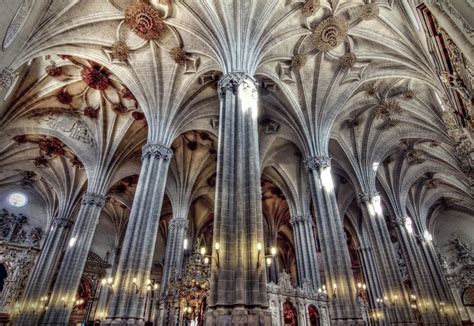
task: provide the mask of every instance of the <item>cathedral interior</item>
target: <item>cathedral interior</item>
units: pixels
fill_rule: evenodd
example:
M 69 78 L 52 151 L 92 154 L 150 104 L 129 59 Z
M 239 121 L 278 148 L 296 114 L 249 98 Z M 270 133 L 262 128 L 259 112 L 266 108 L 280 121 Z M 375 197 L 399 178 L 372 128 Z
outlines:
M 9 0 L 0 1 L 0 313 L 1 325 L 259 325 L 263 326 L 394 325 L 474 325 L 474 99 L 474 1 L 470 0 Z

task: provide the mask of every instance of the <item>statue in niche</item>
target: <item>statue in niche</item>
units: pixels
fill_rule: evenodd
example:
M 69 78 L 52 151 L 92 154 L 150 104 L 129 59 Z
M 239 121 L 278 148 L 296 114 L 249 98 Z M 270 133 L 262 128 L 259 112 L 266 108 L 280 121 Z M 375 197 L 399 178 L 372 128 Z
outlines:
M 291 302 L 287 301 L 283 304 L 283 309 L 284 325 L 287 326 L 296 326 L 298 325 L 297 318 L 297 313 L 295 308 Z

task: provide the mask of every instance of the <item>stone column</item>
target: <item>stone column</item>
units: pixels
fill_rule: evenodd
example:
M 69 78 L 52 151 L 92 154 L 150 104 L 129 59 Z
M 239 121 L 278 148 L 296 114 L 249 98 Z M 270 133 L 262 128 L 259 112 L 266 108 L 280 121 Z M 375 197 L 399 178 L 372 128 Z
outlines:
M 257 83 L 253 77 L 241 72 L 233 72 L 223 76 L 219 83 L 220 111 L 218 160 L 217 167 L 216 201 L 213 239 L 220 244 L 220 268 L 213 261 L 209 302 L 209 309 L 206 316 L 206 325 L 271 325 L 271 315 L 268 308 L 264 254 L 265 247 L 263 233 L 263 221 L 261 203 L 260 171 L 257 114 Z M 259 255 L 257 248 L 260 242 L 261 250 Z M 212 255 L 216 256 L 215 244 Z
M 343 228 L 343 224 L 340 216 L 334 191 L 330 169 L 330 158 L 326 156 L 308 157 L 305 161 L 305 165 L 309 169 L 311 190 L 313 198 L 313 202 L 317 211 L 317 222 L 321 249 L 324 259 L 325 276 L 328 293 L 331 303 L 330 317 L 333 325 L 363 324 L 362 315 L 356 304 L 356 285 L 352 273 L 349 252 L 347 247 L 345 234 Z M 336 285 L 336 296 L 333 295 L 333 286 Z
M 176 217 L 170 221 L 168 237 L 166 246 L 166 250 L 164 264 L 163 273 L 160 291 L 160 296 L 166 295 L 167 287 L 171 274 L 174 268 L 177 272 L 181 271 L 184 253 L 184 240 L 186 236 L 186 232 L 188 224 L 188 220 L 186 218 Z
M 440 299 L 444 304 L 443 308 L 437 302 L 431 309 L 445 310 L 441 313 L 443 322 L 445 322 L 449 325 L 461 325 L 460 315 L 454 297 L 438 259 L 437 254 L 431 242 L 423 240 L 420 235 L 419 239 L 420 247 L 427 265 L 430 272 L 430 276 L 438 283 L 436 287 Z
M 425 259 L 413 230 L 410 232 L 404 227 L 406 220 L 405 218 L 396 218 L 393 222 L 396 228 L 397 239 L 399 241 L 401 253 L 405 259 L 407 272 L 414 291 L 413 295 L 416 295 L 417 303 L 421 300 L 425 303 L 428 299 L 434 307 L 428 311 L 421 309 L 420 313 L 424 323 L 444 323 L 444 318 L 439 314 L 439 310 L 434 308 L 437 301 L 443 301 L 439 296 L 438 290 L 439 284 L 438 282 L 434 280 L 428 263 Z
M 290 219 L 290 222 L 293 228 L 293 232 L 295 241 L 295 248 L 297 260 L 298 280 L 299 285 L 301 286 L 304 280 L 309 280 L 314 290 L 321 286 L 317 256 L 316 244 L 313 229 L 313 224 L 312 217 L 309 213 L 305 215 L 295 216 Z
M 109 300 L 113 290 L 112 283 L 113 285 L 113 278 L 116 271 L 121 247 L 117 245 L 115 246 L 112 254 L 109 260 L 111 262 L 111 266 L 108 270 L 104 279 L 99 282 L 98 286 L 102 288 L 99 289 L 100 293 L 98 300 L 93 311 L 93 315 L 94 320 L 101 319 L 105 318 L 107 314 L 107 309 Z
M 114 281 L 114 291 L 109 306 L 106 324 L 138 324 L 143 322 L 146 291 L 146 286 L 149 279 L 159 224 L 162 201 L 164 195 L 169 162 L 172 156 L 172 150 L 162 144 L 154 144 L 148 143 L 142 149 L 142 165 L 138 184 L 125 236 L 116 275 Z
M 415 320 L 410 311 L 408 298 L 405 292 L 403 281 L 400 274 L 399 267 L 383 213 L 379 194 L 375 192 L 371 193 L 363 193 L 359 194 L 359 199 L 362 206 L 362 210 L 366 234 L 363 234 L 367 240 L 367 244 L 372 248 L 375 266 L 373 270 L 376 274 L 376 278 L 380 279 L 380 284 L 383 296 L 387 298 L 389 302 L 384 302 L 388 316 L 384 316 L 384 320 L 394 323 L 409 323 Z
M 101 211 L 105 203 L 105 197 L 101 194 L 91 192 L 87 192 L 83 195 L 82 204 L 79 213 L 71 233 L 58 274 L 56 279 L 48 306 L 49 308 L 45 313 L 42 324 L 59 325 L 67 325 L 76 298 L 76 294 L 86 262 L 89 251 Z
M 17 325 L 34 325 L 38 323 L 46 305 L 49 293 L 58 264 L 62 254 L 72 221 L 66 218 L 58 216 L 53 220 L 51 229 L 42 249 L 38 260 L 35 265 L 27 286 L 23 295 L 21 312 L 16 320 Z

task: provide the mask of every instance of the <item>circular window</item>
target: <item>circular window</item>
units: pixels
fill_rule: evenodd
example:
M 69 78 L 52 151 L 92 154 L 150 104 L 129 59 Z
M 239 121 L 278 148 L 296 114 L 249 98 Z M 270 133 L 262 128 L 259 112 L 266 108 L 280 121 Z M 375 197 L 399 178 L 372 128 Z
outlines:
M 11 206 L 16 207 L 24 207 L 28 202 L 28 198 L 26 194 L 21 192 L 13 192 L 15 193 L 11 193 L 8 197 L 8 202 Z

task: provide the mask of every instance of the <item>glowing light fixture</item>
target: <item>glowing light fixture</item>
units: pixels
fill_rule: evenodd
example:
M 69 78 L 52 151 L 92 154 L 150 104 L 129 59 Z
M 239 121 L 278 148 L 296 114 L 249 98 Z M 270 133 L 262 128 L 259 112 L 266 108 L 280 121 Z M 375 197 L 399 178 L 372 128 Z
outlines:
M 10 205 L 14 207 L 20 208 L 26 206 L 28 202 L 28 197 L 25 193 L 21 192 L 14 192 L 10 194 L 7 199 L 9 204 Z
M 186 250 L 188 249 L 188 240 L 186 237 L 183 242 L 183 249 Z

